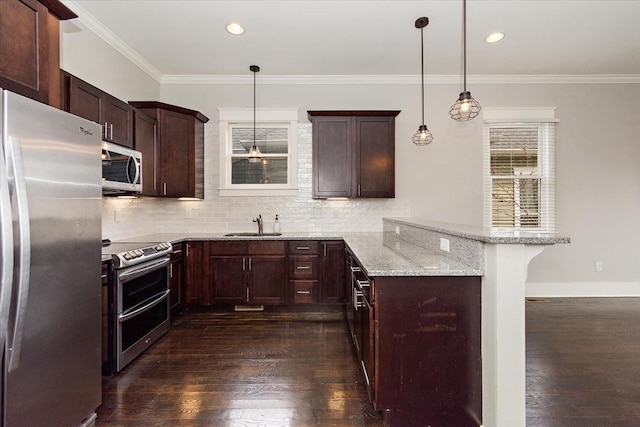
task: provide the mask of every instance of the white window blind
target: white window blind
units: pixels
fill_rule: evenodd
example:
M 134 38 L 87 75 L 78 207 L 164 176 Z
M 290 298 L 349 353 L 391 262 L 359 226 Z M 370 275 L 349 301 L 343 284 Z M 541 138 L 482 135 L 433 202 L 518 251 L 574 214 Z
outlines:
M 556 232 L 554 144 L 555 138 L 555 124 L 551 122 L 486 122 L 484 127 L 485 179 L 485 226 L 496 229 L 510 229 L 545 232 Z

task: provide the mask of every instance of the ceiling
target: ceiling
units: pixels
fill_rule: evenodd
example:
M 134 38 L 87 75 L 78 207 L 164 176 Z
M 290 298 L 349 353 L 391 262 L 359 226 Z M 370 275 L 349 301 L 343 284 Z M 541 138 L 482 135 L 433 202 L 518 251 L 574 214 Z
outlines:
M 261 75 L 286 76 L 412 76 L 420 75 L 420 30 L 413 24 L 418 17 L 427 16 L 431 21 L 424 30 L 425 74 L 436 76 L 459 76 L 462 71 L 462 0 L 419 1 L 345 0 L 332 1 L 304 0 L 293 1 L 133 0 L 62 0 L 66 5 L 79 15 L 81 21 L 116 47 L 158 80 L 171 76 L 250 76 L 249 65 L 254 64 L 261 66 Z M 470 77 L 497 76 L 574 76 L 597 75 L 612 78 L 626 76 L 637 80 L 640 73 L 640 1 L 500 0 L 495 1 L 469 0 L 467 4 L 467 71 Z M 225 25 L 230 21 L 240 22 L 247 30 L 240 37 L 225 32 Z M 507 34 L 501 42 L 486 44 L 484 37 L 495 30 Z

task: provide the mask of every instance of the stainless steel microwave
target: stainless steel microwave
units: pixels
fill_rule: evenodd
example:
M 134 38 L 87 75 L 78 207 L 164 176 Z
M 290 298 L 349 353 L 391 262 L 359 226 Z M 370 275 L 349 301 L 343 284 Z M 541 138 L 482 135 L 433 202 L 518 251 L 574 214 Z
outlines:
M 104 194 L 142 193 L 142 153 L 138 151 L 107 142 L 102 142 L 102 189 Z

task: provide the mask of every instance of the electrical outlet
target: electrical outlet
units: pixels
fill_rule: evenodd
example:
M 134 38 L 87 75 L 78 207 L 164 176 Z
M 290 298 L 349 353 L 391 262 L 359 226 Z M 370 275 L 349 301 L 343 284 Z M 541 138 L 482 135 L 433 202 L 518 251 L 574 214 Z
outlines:
M 400 228 L 399 226 L 395 226 L 395 234 L 399 235 L 400 233 Z
M 440 238 L 440 249 L 444 251 L 449 252 L 450 251 L 449 244 L 449 240 L 444 238 Z
M 121 214 L 120 210 L 116 210 L 118 209 L 114 210 L 114 220 L 115 222 L 119 222 L 121 219 Z
M 602 272 L 603 270 L 603 262 L 601 261 L 596 261 L 595 264 L 595 271 L 598 272 Z

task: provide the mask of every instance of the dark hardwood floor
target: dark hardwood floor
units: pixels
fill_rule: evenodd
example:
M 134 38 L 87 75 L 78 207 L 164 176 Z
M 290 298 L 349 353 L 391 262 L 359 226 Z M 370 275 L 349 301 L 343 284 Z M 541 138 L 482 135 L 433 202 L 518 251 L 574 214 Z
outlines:
M 177 319 L 169 333 L 116 376 L 103 378 L 103 403 L 98 411 L 97 426 L 231 426 L 235 427 L 316 426 L 383 426 L 383 421 L 368 402 L 366 391 L 341 309 L 319 313 L 284 313 L 250 312 L 236 313 L 188 312 Z
M 317 313 L 215 313 L 204 311 L 190 311 L 178 318 L 168 334 L 117 376 L 103 378 L 103 403 L 98 412 L 97 426 L 213 426 L 228 427 L 383 426 L 383 421 L 369 404 L 345 322 L 340 311 Z M 526 304 L 527 328 L 527 427 L 627 427 L 640 425 L 640 298 L 562 298 Z
M 544 427 L 623 427 L 640 426 L 640 298 L 554 298 L 544 302 L 527 302 L 526 308 L 527 336 L 527 426 Z

